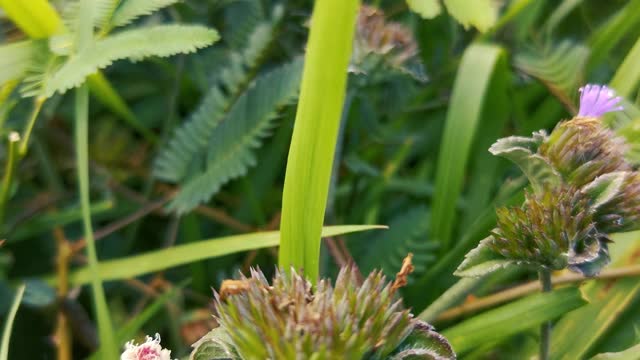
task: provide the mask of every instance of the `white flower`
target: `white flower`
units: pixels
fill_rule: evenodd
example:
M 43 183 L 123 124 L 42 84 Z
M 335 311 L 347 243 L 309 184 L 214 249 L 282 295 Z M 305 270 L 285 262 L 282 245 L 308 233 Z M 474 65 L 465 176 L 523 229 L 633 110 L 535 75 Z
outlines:
M 160 344 L 161 340 L 159 334 L 156 334 L 154 338 L 147 336 L 145 342 L 139 345 L 132 341 L 128 342 L 125 346 L 125 350 L 122 354 L 120 360 L 171 360 L 170 356 L 171 352 L 170 350 L 162 348 Z

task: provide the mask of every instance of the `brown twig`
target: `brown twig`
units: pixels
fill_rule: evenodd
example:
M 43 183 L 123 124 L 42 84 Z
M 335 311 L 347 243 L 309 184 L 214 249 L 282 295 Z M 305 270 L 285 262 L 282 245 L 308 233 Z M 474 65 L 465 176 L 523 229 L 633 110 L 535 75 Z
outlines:
M 163 199 L 150 203 L 148 203 L 144 206 L 128 216 L 113 222 L 102 228 L 95 231 L 94 235 L 95 241 L 97 241 L 121 229 L 143 217 L 155 211 L 163 206 L 169 199 Z M 75 253 L 83 249 L 86 245 L 85 239 L 81 238 L 73 243 L 72 250 Z
M 57 289 L 57 296 L 59 301 L 63 301 L 67 296 L 69 289 L 69 281 L 68 277 L 69 269 L 69 260 L 72 253 L 70 244 L 61 228 L 57 225 L 53 230 L 53 234 L 56 241 L 57 248 L 56 263 Z M 60 308 L 57 315 L 56 328 L 54 338 L 57 345 L 57 360 L 68 360 L 72 359 L 71 332 L 66 314 Z
M 483 309 L 491 307 L 537 292 L 541 290 L 541 285 L 539 281 L 534 281 L 521 285 L 484 297 L 475 299 L 471 302 L 454 307 L 440 314 L 435 321 L 440 322 L 448 321 L 466 315 L 471 314 Z M 600 280 L 615 279 L 625 277 L 629 277 L 640 276 L 640 264 L 631 266 L 613 269 L 604 270 L 599 276 L 591 278 L 586 278 L 579 274 L 570 273 L 557 276 L 552 278 L 552 285 L 559 285 L 591 280 Z

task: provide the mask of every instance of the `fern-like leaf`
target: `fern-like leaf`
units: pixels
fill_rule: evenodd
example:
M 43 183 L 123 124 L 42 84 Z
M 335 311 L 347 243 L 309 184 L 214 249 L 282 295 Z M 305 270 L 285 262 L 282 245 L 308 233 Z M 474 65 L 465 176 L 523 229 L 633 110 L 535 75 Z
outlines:
M 142 16 L 150 15 L 154 12 L 163 8 L 177 3 L 180 0 L 124 0 L 122 4 L 118 7 L 113 16 L 111 22 L 115 27 L 127 25 Z
M 219 38 L 218 33 L 214 30 L 201 26 L 193 25 L 189 26 L 183 25 L 162 25 L 125 31 L 97 41 L 74 56 L 69 57 L 68 61 L 57 71 L 47 83 L 44 95 L 48 97 L 57 92 L 63 93 L 82 84 L 87 76 L 99 70 L 108 66 L 117 60 L 124 59 L 140 60 L 146 57 L 155 56 L 165 57 L 181 53 L 189 53 L 210 45 Z
M 181 213 L 188 212 L 199 204 L 206 201 L 219 190 L 222 185 L 232 179 L 246 174 L 248 168 L 255 165 L 256 161 L 253 150 L 262 145 L 262 139 L 266 137 L 279 108 L 291 102 L 297 95 L 302 69 L 303 60 L 299 59 L 282 66 L 258 78 L 246 92 L 240 96 L 213 134 L 210 140 L 205 167 L 189 178 L 183 183 L 177 195 L 169 205 L 169 209 Z
M 517 55 L 514 62 L 516 67 L 522 71 L 540 80 L 561 101 L 569 108 L 573 108 L 573 103 L 572 98 L 577 92 L 577 87 L 583 82 L 584 70 L 587 61 L 589 57 L 589 49 L 585 46 L 573 43 L 569 41 L 564 41 L 553 47 L 548 47 L 542 51 L 530 51 Z
M 379 234 L 371 242 L 368 251 L 359 264 L 363 272 L 367 273 L 380 267 L 387 276 L 393 277 L 400 268 L 403 260 L 409 252 L 414 254 L 413 260 L 415 271 L 412 277 L 419 275 L 425 271 L 428 265 L 432 263 L 435 258 L 434 254 L 437 247 L 436 243 L 426 241 L 427 227 L 428 210 L 424 207 L 416 207 L 393 218 L 389 225 L 389 230 Z
M 206 153 L 207 147 L 214 130 L 238 97 L 238 92 L 250 81 L 253 70 L 273 37 L 273 23 L 263 23 L 258 25 L 250 37 L 248 45 L 241 54 L 233 52 L 229 57 L 229 61 L 227 66 L 218 71 L 213 81 L 214 85 L 207 93 L 198 109 L 177 129 L 168 144 L 160 153 L 154 165 L 154 174 L 157 178 L 171 182 L 179 182 L 184 179 L 190 168 L 199 167 L 204 160 L 202 154 Z
M 0 46 L 0 86 L 8 81 L 20 78 L 25 74 L 29 67 L 34 54 L 35 48 L 32 41 L 22 41 L 16 43 Z

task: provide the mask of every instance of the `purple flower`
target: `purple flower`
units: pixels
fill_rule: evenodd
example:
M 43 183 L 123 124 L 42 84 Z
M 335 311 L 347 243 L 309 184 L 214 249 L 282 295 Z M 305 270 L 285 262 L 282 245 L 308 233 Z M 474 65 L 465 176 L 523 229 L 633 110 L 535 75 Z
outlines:
M 606 86 L 602 85 L 597 85 L 589 84 L 579 89 L 581 94 L 580 99 L 580 105 L 578 117 L 599 117 L 608 112 L 619 111 L 623 110 L 623 106 L 618 105 L 623 98 L 616 96 L 614 91 Z

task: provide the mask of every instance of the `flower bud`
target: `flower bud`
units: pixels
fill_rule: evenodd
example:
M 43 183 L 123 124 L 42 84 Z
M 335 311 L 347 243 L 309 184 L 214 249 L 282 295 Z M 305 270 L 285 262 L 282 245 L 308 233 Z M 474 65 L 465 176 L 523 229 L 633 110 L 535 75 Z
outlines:
M 607 236 L 599 232 L 594 223 L 592 213 L 589 208 L 589 199 L 574 188 L 547 189 L 539 195 L 527 194 L 525 202 L 521 208 L 501 208 L 497 210 L 497 227 L 492 231 L 493 239 L 487 243 L 493 251 L 509 260 L 552 270 L 559 270 L 569 267 L 570 270 L 590 276 L 597 274 L 601 267 L 608 263 Z

